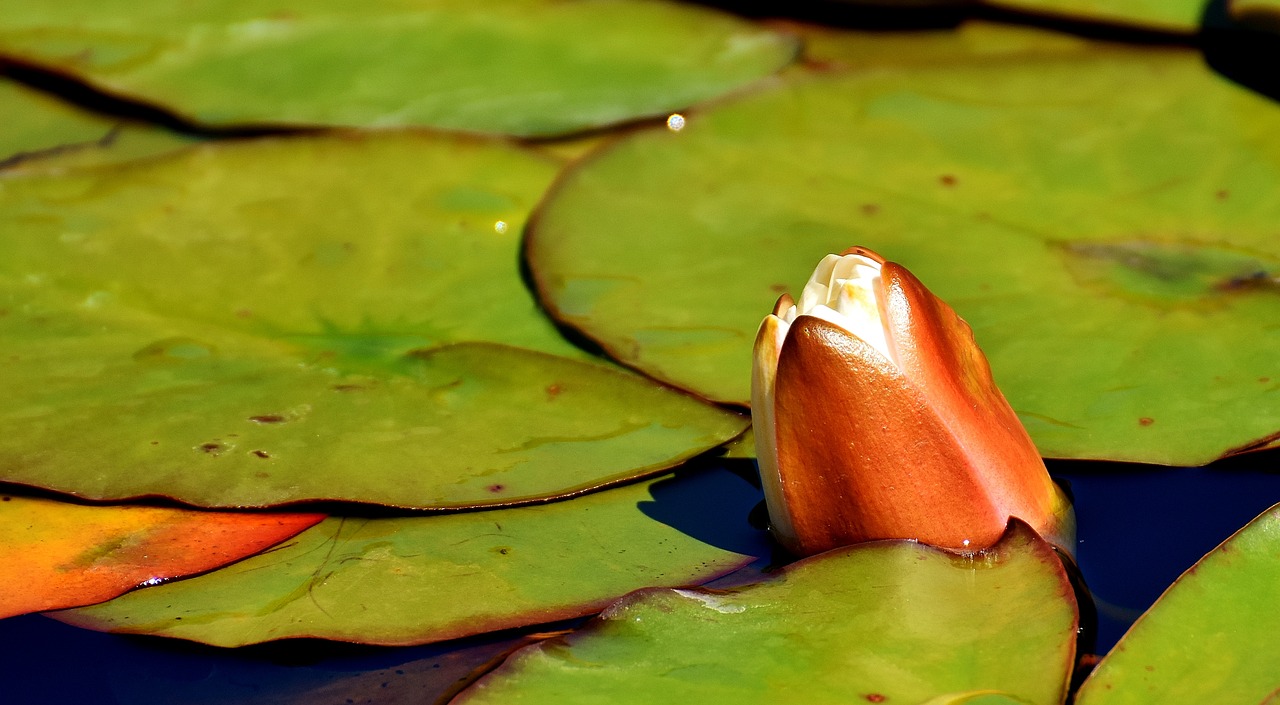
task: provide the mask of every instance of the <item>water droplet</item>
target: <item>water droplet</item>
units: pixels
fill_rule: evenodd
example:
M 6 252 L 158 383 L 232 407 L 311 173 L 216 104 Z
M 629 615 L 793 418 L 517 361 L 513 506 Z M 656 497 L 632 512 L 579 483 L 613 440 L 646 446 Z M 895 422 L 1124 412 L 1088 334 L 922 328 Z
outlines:
M 673 132 L 679 132 L 685 127 L 686 121 L 683 115 L 675 113 L 668 117 L 667 124 L 668 129 Z
M 495 232 L 499 234 L 505 234 L 508 230 L 508 223 L 502 220 L 495 221 L 494 228 Z

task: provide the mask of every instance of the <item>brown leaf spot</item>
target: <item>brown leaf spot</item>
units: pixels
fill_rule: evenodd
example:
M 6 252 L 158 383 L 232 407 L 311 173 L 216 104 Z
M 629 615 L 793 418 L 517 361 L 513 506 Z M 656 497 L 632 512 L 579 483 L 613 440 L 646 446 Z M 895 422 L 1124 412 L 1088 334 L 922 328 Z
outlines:
M 1263 383 L 1268 383 L 1272 380 L 1270 379 L 1272 378 L 1264 376 L 1258 378 L 1258 382 Z
M 863 214 L 869 216 L 877 214 L 881 208 L 878 204 L 870 203 L 866 203 L 861 205 L 860 209 Z
M 266 451 L 262 450 L 253 450 L 251 454 L 257 457 L 265 459 L 271 457 Z
M 214 442 L 209 442 L 199 445 L 198 449 L 206 453 L 215 455 L 220 453 L 224 448 L 222 444 Z
M 497 493 L 501 492 L 505 489 L 505 485 L 501 484 L 494 484 L 487 487 L 487 490 L 493 493 Z
M 554 383 L 547 386 L 545 390 L 549 398 L 555 398 L 561 393 L 562 389 L 560 383 Z
M 779 294 L 786 293 L 788 288 L 786 284 L 776 283 L 769 286 L 772 291 Z
M 870 693 L 865 696 L 865 698 L 868 702 L 875 703 L 882 703 L 888 699 L 885 695 L 877 693 Z
M 1153 424 L 1155 420 L 1150 417 L 1140 417 L 1138 423 L 1142 426 L 1149 426 Z
M 235 312 L 235 316 L 242 319 L 249 318 L 253 316 L 253 312 L 248 309 L 240 309 Z
M 949 174 L 944 174 L 939 177 L 939 183 L 946 187 L 954 187 L 958 182 L 957 178 L 953 175 Z
M 282 423 L 287 420 L 284 416 L 277 414 L 268 414 L 264 415 L 257 415 L 249 417 L 250 421 L 260 424 L 273 424 Z
M 1221 189 L 1216 192 L 1215 196 L 1219 200 L 1226 200 L 1229 196 L 1229 191 L 1225 189 Z

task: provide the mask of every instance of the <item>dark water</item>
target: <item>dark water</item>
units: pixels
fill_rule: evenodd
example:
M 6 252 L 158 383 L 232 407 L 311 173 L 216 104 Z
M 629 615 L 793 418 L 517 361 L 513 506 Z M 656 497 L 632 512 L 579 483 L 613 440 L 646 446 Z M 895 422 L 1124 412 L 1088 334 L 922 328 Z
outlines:
M 520 633 L 510 633 L 416 648 L 379 648 L 299 640 L 231 650 L 156 638 L 118 636 L 85 631 L 37 615 L 0 620 L 0 704 L 157 705 L 376 704 L 435 703 L 453 693 L 471 672 L 523 643 Z M 1138 614 L 1145 610 L 1178 575 L 1225 538 L 1280 498 L 1280 454 L 1274 451 L 1238 458 L 1206 468 L 1182 469 L 1104 463 L 1052 462 L 1053 474 L 1068 481 L 1075 496 L 1079 528 L 1078 559 L 1099 606 L 1099 651 L 1108 649 Z M 758 491 L 734 473 L 712 468 L 691 482 L 662 483 L 645 510 L 651 517 L 713 542 L 760 552 L 759 534 L 747 525 L 748 508 L 761 498 Z M 730 498 L 736 521 L 706 510 L 708 497 Z

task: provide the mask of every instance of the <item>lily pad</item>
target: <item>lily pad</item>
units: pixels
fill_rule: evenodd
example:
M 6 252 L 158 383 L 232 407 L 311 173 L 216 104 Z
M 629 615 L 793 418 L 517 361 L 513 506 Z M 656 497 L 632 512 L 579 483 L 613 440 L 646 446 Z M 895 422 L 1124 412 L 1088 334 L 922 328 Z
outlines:
M 10 169 L 20 165 L 30 169 L 32 161 L 43 161 L 55 156 L 60 165 L 96 160 L 101 161 L 123 160 L 167 151 L 181 146 L 190 140 L 160 129 L 97 115 L 74 107 L 55 98 L 17 83 L 0 78 L 0 126 L 0 169 Z
M 80 78 L 103 91 L 157 103 L 190 120 L 206 124 L 269 123 L 379 126 L 423 125 L 469 131 L 530 135 L 559 134 L 668 112 L 739 88 L 789 63 L 797 50 L 793 40 L 718 12 L 665 2 L 490 0 L 480 5 L 464 0 L 380 0 L 355 4 L 338 0 L 300 2 L 205 1 L 177 4 L 160 0 L 34 4 L 8 0 L 0 4 L 0 54 Z
M 785 27 L 803 39 L 803 63 L 790 67 L 787 72 L 840 69 L 865 70 L 878 67 L 900 67 L 945 64 L 957 61 L 1013 61 L 1023 57 L 1032 58 L 1095 51 L 1107 45 L 1066 34 L 1010 25 L 969 20 L 952 29 L 902 32 L 840 29 L 812 24 L 790 24 Z
M 555 317 L 592 337 L 623 363 L 717 401 L 747 404 L 754 332 L 781 292 L 798 292 L 813 266 L 824 254 L 863 244 L 908 267 L 970 322 L 999 383 L 1044 455 L 1193 465 L 1266 444 L 1280 428 L 1280 328 L 1259 323 L 1280 319 L 1280 244 L 1273 235 L 1280 203 L 1269 197 L 1280 177 L 1280 108 L 1211 74 L 1193 51 L 1148 49 L 1140 52 L 1099 46 L 1096 51 L 1023 55 L 1011 62 L 964 59 L 937 65 L 791 78 L 786 84 L 688 115 L 683 131 L 641 130 L 570 169 L 539 212 L 525 245 L 538 290 Z
M 727 470 L 712 471 L 636 484 L 552 504 L 420 518 L 331 518 L 275 550 L 202 576 L 134 592 L 102 605 L 54 614 L 61 621 L 101 630 L 170 636 L 222 646 L 235 646 L 289 637 L 312 637 L 380 644 L 423 643 L 590 614 L 631 590 L 648 585 L 684 585 L 708 580 L 744 565 L 765 548 L 761 533 L 748 527 L 745 517 L 760 493 Z M 665 523 L 682 496 L 705 496 L 713 494 L 698 528 Z
M 921 703 L 942 695 L 938 702 L 1017 702 L 1056 705 L 1064 699 L 1074 659 L 1077 618 L 1073 592 L 1055 552 L 1024 526 L 1017 527 L 989 552 L 964 557 L 912 542 L 879 542 L 833 551 L 792 564 L 765 582 L 732 590 L 646 589 L 623 598 L 581 630 L 522 649 L 453 702 L 460 704 L 528 702 L 597 703 L 709 702 L 714 703 Z M 981 690 L 1007 694 L 994 700 L 971 691 Z
M 87 605 L 108 600 L 136 587 L 214 569 L 274 545 L 323 520 L 324 514 L 264 514 L 209 512 L 142 506 L 82 506 L 53 500 L 5 494 L 0 505 L 0 592 L 0 618 L 26 613 Z
M 1274 608 L 1280 596 L 1280 505 L 1275 506 L 1250 523 L 1184 573 L 1134 625 L 1091 674 L 1074 701 L 1080 705 L 1116 705 L 1134 703 L 1214 702 L 1224 705 L 1255 705 L 1272 702 L 1280 686 L 1275 656 L 1280 643 L 1280 615 Z
M 1209 0 L 984 0 L 985 4 L 1003 8 L 1093 23 L 1109 23 L 1137 28 L 1183 34 L 1194 34 L 1198 29 L 1202 15 Z
M 747 420 L 630 374 L 589 362 L 540 313 L 520 280 L 516 252 L 525 214 L 554 174 L 556 164 L 503 143 L 417 134 L 376 135 L 336 135 L 201 146 L 172 156 L 117 167 L 0 180 L 0 385 L 6 391 L 0 402 L 0 478 L 100 500 L 161 494 L 201 506 L 264 506 L 315 499 L 338 499 L 427 508 L 513 503 L 573 493 L 661 470 L 737 436 Z

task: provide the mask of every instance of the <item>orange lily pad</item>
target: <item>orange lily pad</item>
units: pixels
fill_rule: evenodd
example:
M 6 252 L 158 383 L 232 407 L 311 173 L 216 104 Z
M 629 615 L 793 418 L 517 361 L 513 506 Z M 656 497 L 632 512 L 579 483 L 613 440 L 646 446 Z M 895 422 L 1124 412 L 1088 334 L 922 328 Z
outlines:
M 0 617 L 87 605 L 114 598 L 134 588 L 211 570 L 257 553 L 291 537 L 322 520 L 325 515 L 297 513 L 248 513 L 214 512 L 144 506 L 85 506 L 47 499 L 5 495 L 0 504 Z

